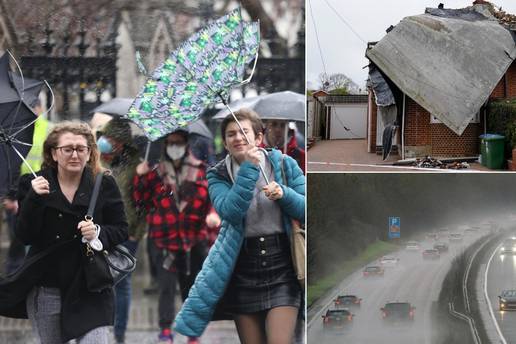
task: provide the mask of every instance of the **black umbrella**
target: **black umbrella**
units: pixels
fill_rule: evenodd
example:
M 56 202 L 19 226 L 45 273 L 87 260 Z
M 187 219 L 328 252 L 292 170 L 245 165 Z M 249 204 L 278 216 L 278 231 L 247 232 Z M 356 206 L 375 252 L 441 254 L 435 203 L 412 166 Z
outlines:
M 24 158 L 28 153 L 31 148 L 34 128 L 33 124 L 37 118 L 37 116 L 30 107 L 35 105 L 40 91 L 44 83 L 43 82 L 24 78 L 14 74 L 9 71 L 9 67 L 10 61 L 9 56 L 6 52 L 0 59 L 0 196 L 4 196 L 12 187 L 18 176 L 21 163 L 26 162 Z

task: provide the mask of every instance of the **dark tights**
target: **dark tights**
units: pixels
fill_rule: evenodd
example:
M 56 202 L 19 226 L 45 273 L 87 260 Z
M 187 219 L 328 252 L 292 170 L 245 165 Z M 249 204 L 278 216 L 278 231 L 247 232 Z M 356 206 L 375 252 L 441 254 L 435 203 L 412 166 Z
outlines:
M 294 334 L 298 312 L 298 308 L 290 306 L 281 306 L 263 312 L 247 314 L 243 314 L 234 316 L 235 322 L 240 340 L 241 344 L 291 344 Z

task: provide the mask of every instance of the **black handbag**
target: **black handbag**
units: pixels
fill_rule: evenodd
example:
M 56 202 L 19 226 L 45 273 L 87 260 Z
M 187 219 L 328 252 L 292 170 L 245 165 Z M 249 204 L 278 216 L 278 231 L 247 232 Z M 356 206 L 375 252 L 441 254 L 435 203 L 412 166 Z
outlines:
M 84 267 L 87 289 L 92 292 L 99 292 L 107 288 L 111 288 L 114 286 L 136 268 L 136 258 L 124 246 L 120 244 L 109 250 L 96 251 L 86 242 L 86 250 Z M 90 200 L 88 212 L 84 218 L 88 221 L 93 221 L 93 213 L 98 195 L 102 178 L 102 172 L 96 175 L 95 184 L 92 196 Z

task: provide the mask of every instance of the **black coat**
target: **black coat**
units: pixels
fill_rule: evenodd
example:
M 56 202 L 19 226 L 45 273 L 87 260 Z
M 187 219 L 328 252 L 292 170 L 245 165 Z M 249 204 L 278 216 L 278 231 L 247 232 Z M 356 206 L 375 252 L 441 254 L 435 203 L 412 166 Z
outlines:
M 56 171 L 52 169 L 44 170 L 37 174 L 44 176 L 50 183 L 50 195 L 37 195 L 30 185 L 30 178 L 21 178 L 19 190 L 29 190 L 21 202 L 16 229 L 16 236 L 25 244 L 31 246 L 23 266 L 12 275 L 0 279 L 0 315 L 17 318 L 27 318 L 26 297 L 33 287 L 40 285 L 51 274 L 61 292 L 61 325 L 63 342 L 79 337 L 97 327 L 112 325 L 114 317 L 114 296 L 112 288 L 96 293 L 87 291 L 83 268 L 85 245 L 81 241 L 80 232 L 77 228 L 78 223 L 83 220 L 87 211 L 94 184 L 94 177 L 90 169 L 86 167 L 72 203 L 69 203 L 61 191 L 57 179 Z M 127 224 L 120 192 L 113 177 L 104 175 L 92 220 L 102 228 L 99 238 L 106 250 L 127 240 Z

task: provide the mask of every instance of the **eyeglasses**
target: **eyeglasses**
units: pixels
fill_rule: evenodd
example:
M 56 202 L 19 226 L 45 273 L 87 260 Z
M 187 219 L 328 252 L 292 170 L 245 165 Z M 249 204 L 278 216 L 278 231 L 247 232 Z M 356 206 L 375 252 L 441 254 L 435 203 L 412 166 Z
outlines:
M 74 151 L 76 151 L 78 155 L 84 156 L 85 155 L 89 152 L 90 148 L 91 147 L 85 146 L 78 146 L 74 148 L 73 146 L 63 146 L 59 147 L 55 147 L 56 150 L 59 149 L 63 155 L 67 156 L 68 157 L 72 156 Z

